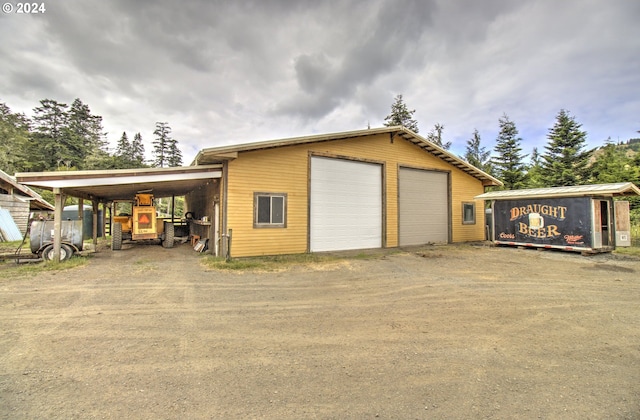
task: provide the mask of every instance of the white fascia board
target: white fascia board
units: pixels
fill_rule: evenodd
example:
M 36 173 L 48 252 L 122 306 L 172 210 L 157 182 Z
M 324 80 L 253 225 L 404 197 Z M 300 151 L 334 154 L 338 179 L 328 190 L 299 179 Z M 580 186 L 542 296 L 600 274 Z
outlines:
M 207 179 L 221 178 L 221 171 L 211 171 L 209 172 L 200 172 L 176 174 L 159 174 L 134 176 L 99 178 L 66 179 L 56 180 L 30 181 L 28 185 L 51 188 L 73 188 L 95 186 L 124 185 L 143 183 L 167 182 L 184 180 Z

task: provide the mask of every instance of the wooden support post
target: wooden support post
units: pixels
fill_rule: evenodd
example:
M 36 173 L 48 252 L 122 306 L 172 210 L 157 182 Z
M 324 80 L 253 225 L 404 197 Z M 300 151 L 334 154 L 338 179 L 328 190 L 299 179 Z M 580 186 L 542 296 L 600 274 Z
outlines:
M 104 202 L 102 202 L 102 216 L 100 219 L 101 226 L 102 238 L 106 238 L 106 220 L 107 204 Z
M 92 230 L 92 236 L 94 248 L 94 252 L 98 251 L 97 250 L 98 227 L 98 219 L 99 209 L 98 204 L 99 204 L 97 200 L 93 199 L 92 202 L 93 217 L 92 224 L 93 229 Z
M 64 203 L 64 195 L 60 188 L 53 188 L 54 198 L 54 238 L 53 245 L 54 249 L 53 260 L 55 262 L 60 262 L 61 251 L 62 219 L 62 214 Z
M 171 223 L 174 223 L 175 207 L 175 195 L 172 195 L 171 202 Z

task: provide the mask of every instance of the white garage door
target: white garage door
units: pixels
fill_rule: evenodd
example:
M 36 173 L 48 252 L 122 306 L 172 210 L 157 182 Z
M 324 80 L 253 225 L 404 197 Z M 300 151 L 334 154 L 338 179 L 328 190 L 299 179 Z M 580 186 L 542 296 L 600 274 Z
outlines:
M 374 248 L 382 247 L 382 165 L 320 157 L 311 157 L 310 204 L 310 248 L 311 252 L 322 251 Z
M 399 175 L 399 214 L 400 219 L 399 242 L 401 246 L 410 245 L 417 245 L 429 243 L 447 243 L 449 235 L 448 196 L 448 173 L 422 170 L 401 168 Z

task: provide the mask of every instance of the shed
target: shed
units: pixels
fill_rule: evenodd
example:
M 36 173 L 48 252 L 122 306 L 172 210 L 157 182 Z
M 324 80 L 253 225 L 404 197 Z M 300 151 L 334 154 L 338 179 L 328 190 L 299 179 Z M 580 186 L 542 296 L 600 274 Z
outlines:
M 475 197 L 491 203 L 492 240 L 495 244 L 544 248 L 555 248 L 571 251 L 594 252 L 605 252 L 613 250 L 617 246 L 631 246 L 629 205 L 627 201 L 614 200 L 614 197 L 629 195 L 640 195 L 640 189 L 632 183 L 622 183 L 585 185 L 487 192 Z
M 0 170 L 0 208 L 6 209 L 17 226 L 22 235 L 26 232 L 29 219 L 30 213 L 35 211 L 50 212 L 54 211 L 54 206 L 47 202 L 37 193 L 30 188 L 17 182 L 15 178 Z

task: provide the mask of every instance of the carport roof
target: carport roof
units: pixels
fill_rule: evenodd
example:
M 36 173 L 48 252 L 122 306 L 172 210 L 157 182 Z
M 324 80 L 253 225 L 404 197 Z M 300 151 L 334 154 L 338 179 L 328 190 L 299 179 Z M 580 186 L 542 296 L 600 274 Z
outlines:
M 505 200 L 539 198 L 552 198 L 569 197 L 592 196 L 610 196 L 633 195 L 640 195 L 640 189 L 630 182 L 624 183 L 598 184 L 555 187 L 530 189 L 495 191 L 482 194 L 475 197 L 476 199 L 491 200 Z
M 105 202 L 121 199 L 132 199 L 138 191 L 149 191 L 157 197 L 163 197 L 183 195 L 199 187 L 208 179 L 221 178 L 222 164 L 185 167 L 155 168 L 110 170 L 25 173 L 17 173 L 16 178 L 18 182 L 29 186 L 52 190 L 58 189 L 65 194 L 86 199 L 94 199 Z
M 389 134 L 390 138 L 398 136 L 416 145 L 424 150 L 478 179 L 486 186 L 502 186 L 502 182 L 425 138 L 402 126 L 394 126 L 316 135 L 258 142 L 202 149 L 196 156 L 193 164 L 204 164 L 217 163 L 227 160 L 236 158 L 239 152 L 243 152 L 275 148 L 295 145 L 348 139 L 379 134 Z

